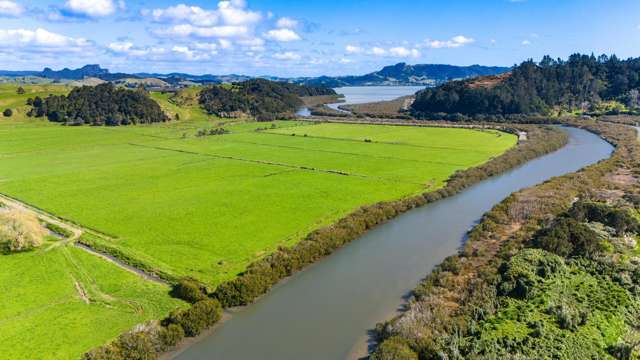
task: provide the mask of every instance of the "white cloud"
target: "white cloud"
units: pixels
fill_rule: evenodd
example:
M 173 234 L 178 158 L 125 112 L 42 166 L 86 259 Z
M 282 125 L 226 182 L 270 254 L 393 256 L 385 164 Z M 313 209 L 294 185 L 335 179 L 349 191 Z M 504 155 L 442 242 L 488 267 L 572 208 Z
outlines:
M 294 31 L 289 29 L 283 28 L 275 29 L 271 30 L 264 34 L 265 38 L 276 41 L 281 42 L 287 42 L 301 40 L 301 37 Z
M 416 58 L 420 56 L 420 52 L 416 49 L 409 49 L 402 47 L 396 47 L 389 49 L 389 53 L 391 56 L 398 57 L 411 57 Z
M 353 60 L 346 58 L 341 58 L 339 61 L 339 63 L 344 64 L 349 64 L 353 62 Z
M 363 48 L 356 46 L 352 45 L 348 45 L 345 47 L 345 51 L 350 54 L 358 54 L 363 52 L 364 50 Z
M 184 38 L 192 36 L 203 38 L 225 38 L 242 37 L 248 35 L 250 31 L 246 26 L 232 26 L 228 25 L 207 27 L 200 27 L 187 24 L 181 24 L 165 29 L 156 31 L 155 34 L 160 36 L 175 37 L 182 37 Z
M 370 53 L 376 56 L 383 56 L 387 54 L 387 52 L 385 49 L 378 47 L 373 47 Z
M 65 51 L 76 52 L 93 45 L 84 38 L 74 38 L 51 32 L 41 28 L 35 30 L 23 29 L 0 29 L 0 43 L 7 45 L 24 48 L 28 50 L 43 51 Z
M 531 41 L 528 40 L 524 40 L 520 43 L 525 46 L 531 45 Z
M 158 56 L 167 53 L 166 49 L 159 47 L 144 47 L 146 48 L 136 47 L 131 41 L 123 41 L 121 42 L 114 42 L 109 44 L 108 49 L 113 53 L 119 55 L 123 55 L 135 57 L 149 57 L 152 59 L 157 59 Z
M 277 20 L 276 26 L 279 28 L 287 28 L 289 29 L 297 27 L 298 23 L 298 21 L 294 19 L 286 17 L 283 17 Z
M 227 50 L 232 48 L 233 47 L 233 43 L 229 40 L 225 39 L 219 39 L 218 42 L 221 48 L 223 49 L 227 49 Z
M 260 13 L 245 9 L 246 5 L 245 1 L 239 1 L 219 1 L 217 9 L 212 10 L 208 10 L 198 6 L 191 6 L 184 4 L 180 4 L 166 8 L 160 8 L 142 11 L 143 16 L 149 16 L 156 22 L 160 22 L 164 23 L 171 22 L 175 23 L 182 22 L 198 26 L 211 26 L 220 22 L 225 25 L 238 26 L 246 26 L 254 24 L 260 21 L 262 17 Z
M 177 4 L 179 5 L 169 7 L 164 9 L 144 10 L 141 13 L 146 16 L 150 16 L 154 21 L 163 23 L 168 22 L 187 22 L 194 25 L 201 26 L 211 26 L 217 24 L 220 15 L 215 11 L 209 11 L 197 6 L 188 6 L 184 4 Z
M 4 1 L 0 1 L 0 16 L 17 17 L 23 14 L 24 10 L 24 8 L 19 4 L 15 2 L 6 0 L 2 0 Z
M 280 60 L 286 60 L 291 61 L 300 60 L 301 58 L 302 57 L 298 54 L 293 52 L 287 51 L 289 52 L 277 53 L 273 54 L 273 58 Z
M 475 42 L 475 39 L 463 36 L 464 35 L 459 35 L 447 40 L 428 40 L 419 47 L 424 47 L 436 49 L 445 48 L 458 48 Z
M 178 46 L 176 45 L 170 50 L 175 54 L 182 56 L 185 60 L 192 61 L 199 61 L 210 60 L 211 58 L 210 54 L 197 51 L 192 49 L 187 46 Z
M 257 23 L 262 17 L 260 13 L 247 10 L 245 10 L 246 4 L 243 0 L 233 0 L 231 1 L 220 1 L 218 4 L 218 11 L 225 24 L 234 25 L 245 25 Z
M 75 14 L 87 16 L 92 18 L 109 16 L 115 13 L 118 7 L 124 7 L 124 1 L 119 2 L 118 6 L 111 0 L 67 0 L 65 5 L 66 9 Z

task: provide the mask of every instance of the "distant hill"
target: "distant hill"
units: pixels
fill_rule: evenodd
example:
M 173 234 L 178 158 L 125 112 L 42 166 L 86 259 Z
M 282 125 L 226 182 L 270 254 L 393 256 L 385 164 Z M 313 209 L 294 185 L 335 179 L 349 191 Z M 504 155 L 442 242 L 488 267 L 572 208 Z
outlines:
M 285 82 L 277 82 L 264 79 L 253 79 L 231 85 L 215 85 L 205 88 L 200 94 L 199 102 L 208 113 L 221 117 L 236 117 L 250 115 L 255 116 L 258 121 L 268 121 L 287 114 L 291 115 L 303 105 L 301 97 L 314 96 L 336 95 L 335 91 L 331 88 L 301 85 Z
M 381 70 L 360 76 L 353 76 L 331 77 L 325 76 L 314 78 L 308 78 L 294 79 L 295 82 L 313 85 L 320 85 L 332 87 L 353 86 L 397 86 L 404 85 L 435 86 L 451 80 L 457 80 L 470 78 L 479 76 L 498 75 L 512 70 L 507 67 L 493 67 L 476 65 L 468 66 L 459 66 L 440 64 L 425 64 L 411 65 L 404 63 L 397 63 L 399 64 L 385 67 Z
M 120 73 L 112 73 L 98 65 L 87 65 L 77 69 L 71 69 L 53 70 L 47 67 L 42 71 L 6 71 L 0 70 L 0 76 L 15 77 L 33 76 L 56 80 L 81 80 L 89 77 L 113 82 L 128 79 L 160 79 L 164 82 L 173 86 L 189 82 L 204 84 L 236 83 L 258 78 L 275 81 L 317 86 L 337 87 L 350 86 L 399 86 L 403 85 L 436 86 L 451 80 L 466 79 L 479 76 L 497 75 L 511 71 L 506 67 L 493 67 L 476 65 L 468 66 L 460 66 L 436 64 L 409 65 L 405 63 L 401 63 L 385 67 L 381 70 L 364 75 L 332 77 L 328 76 L 314 77 L 285 78 L 270 76 L 250 76 L 234 74 L 222 75 L 214 75 L 210 74 L 196 75 L 176 72 L 167 74 L 157 73 L 136 73 L 132 74 Z
M 17 77 L 32 76 L 56 80 L 82 80 L 86 78 L 95 78 L 107 81 L 112 81 L 127 78 L 138 78 L 138 76 L 134 75 L 118 73 L 110 73 L 108 69 L 101 68 L 100 65 L 92 64 L 94 65 L 86 65 L 77 69 L 73 69 L 65 68 L 61 70 L 54 70 L 48 67 L 41 71 L 10 71 L 0 70 L 0 76 L 13 77 Z

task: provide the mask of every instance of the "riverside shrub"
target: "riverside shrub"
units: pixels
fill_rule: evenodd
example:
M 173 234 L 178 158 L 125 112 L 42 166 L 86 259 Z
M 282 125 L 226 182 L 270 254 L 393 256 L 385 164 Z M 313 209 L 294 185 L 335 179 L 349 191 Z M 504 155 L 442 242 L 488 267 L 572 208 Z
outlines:
M 371 355 L 371 360 L 418 360 L 418 356 L 409 346 L 404 340 L 398 337 L 391 337 L 383 342 L 378 348 L 375 354 Z
M 165 321 L 166 325 L 175 324 L 181 326 L 184 331 L 184 334 L 189 337 L 194 337 L 198 335 L 204 330 L 216 323 L 221 318 L 222 312 L 222 308 L 217 300 L 213 299 L 205 299 L 194 304 L 190 308 L 182 310 L 175 310 Z
M 206 299 L 206 289 L 199 283 L 195 280 L 190 278 L 181 279 L 181 280 L 173 286 L 171 293 L 172 296 L 186 301 L 192 304 L 196 303 L 202 300 Z

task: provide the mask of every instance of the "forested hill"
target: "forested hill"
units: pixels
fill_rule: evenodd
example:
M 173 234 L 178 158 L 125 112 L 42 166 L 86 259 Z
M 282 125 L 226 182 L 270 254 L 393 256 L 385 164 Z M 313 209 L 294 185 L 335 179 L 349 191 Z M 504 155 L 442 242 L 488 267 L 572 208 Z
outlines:
M 316 86 L 306 86 L 282 82 L 277 82 L 261 79 L 256 79 L 227 85 L 212 85 L 201 92 L 199 102 L 209 114 L 224 117 L 234 117 L 248 114 L 263 119 L 268 120 L 277 115 L 294 113 L 302 104 L 300 97 L 307 96 L 330 95 L 336 95 L 335 91 L 329 88 Z
M 546 56 L 539 63 L 529 60 L 514 68 L 510 73 L 503 76 L 472 79 L 452 82 L 420 92 L 412 106 L 412 113 L 419 118 L 440 117 L 445 114 L 481 115 L 537 114 L 546 115 L 556 114 L 561 111 L 603 111 L 616 112 L 637 110 L 640 105 L 640 58 L 621 60 L 614 55 L 610 57 L 605 55 L 599 56 L 574 54 L 567 61 Z
M 28 104 L 34 106 L 27 115 L 38 117 L 46 117 L 51 121 L 74 125 L 90 124 L 95 125 L 121 125 L 151 123 L 168 121 L 167 117 L 156 102 L 150 98 L 144 90 L 129 90 L 121 88 L 116 88 L 112 83 L 105 83 L 94 87 L 86 86 L 74 88 L 67 96 L 62 96 L 51 95 L 44 99 L 38 97 L 28 100 Z
M 493 67 L 476 65 L 468 66 L 459 66 L 440 64 L 427 64 L 409 65 L 405 63 L 398 63 L 398 64 L 385 67 L 379 71 L 373 72 L 362 76 L 322 77 L 296 80 L 296 82 L 311 85 L 319 85 L 332 87 L 353 86 L 366 86 L 383 85 L 387 86 L 412 85 L 417 85 L 434 86 L 455 79 L 463 79 L 480 76 L 492 75 L 496 75 L 508 72 L 511 68 L 503 67 Z

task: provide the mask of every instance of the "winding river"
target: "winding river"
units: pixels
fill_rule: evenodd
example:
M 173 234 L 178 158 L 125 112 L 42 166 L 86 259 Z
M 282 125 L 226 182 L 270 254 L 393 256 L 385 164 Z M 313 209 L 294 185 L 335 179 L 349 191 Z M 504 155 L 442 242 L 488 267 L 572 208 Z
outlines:
M 412 288 L 439 263 L 447 256 L 456 252 L 463 242 L 466 232 L 491 208 L 514 191 L 540 183 L 550 178 L 572 172 L 610 156 L 613 148 L 599 137 L 586 131 L 573 128 L 563 128 L 571 136 L 568 145 L 557 151 L 529 162 L 508 172 L 481 182 L 459 194 L 408 212 L 374 229 L 330 256 L 283 282 L 254 304 L 237 311 L 214 331 L 175 357 L 181 360 L 209 359 L 230 360 L 265 359 L 282 360 L 299 359 L 314 360 L 357 358 L 366 354 L 368 337 L 367 332 L 378 322 L 389 319 L 401 308 Z
M 342 102 L 327 104 L 327 106 L 335 110 L 343 112 L 348 112 L 338 108 L 339 106 L 346 105 L 393 100 L 403 96 L 412 95 L 419 91 L 424 89 L 426 87 L 414 86 L 355 86 L 353 87 L 349 87 L 333 88 L 337 93 L 343 95 Z M 311 115 L 309 108 L 303 107 L 296 114 L 302 117 Z

